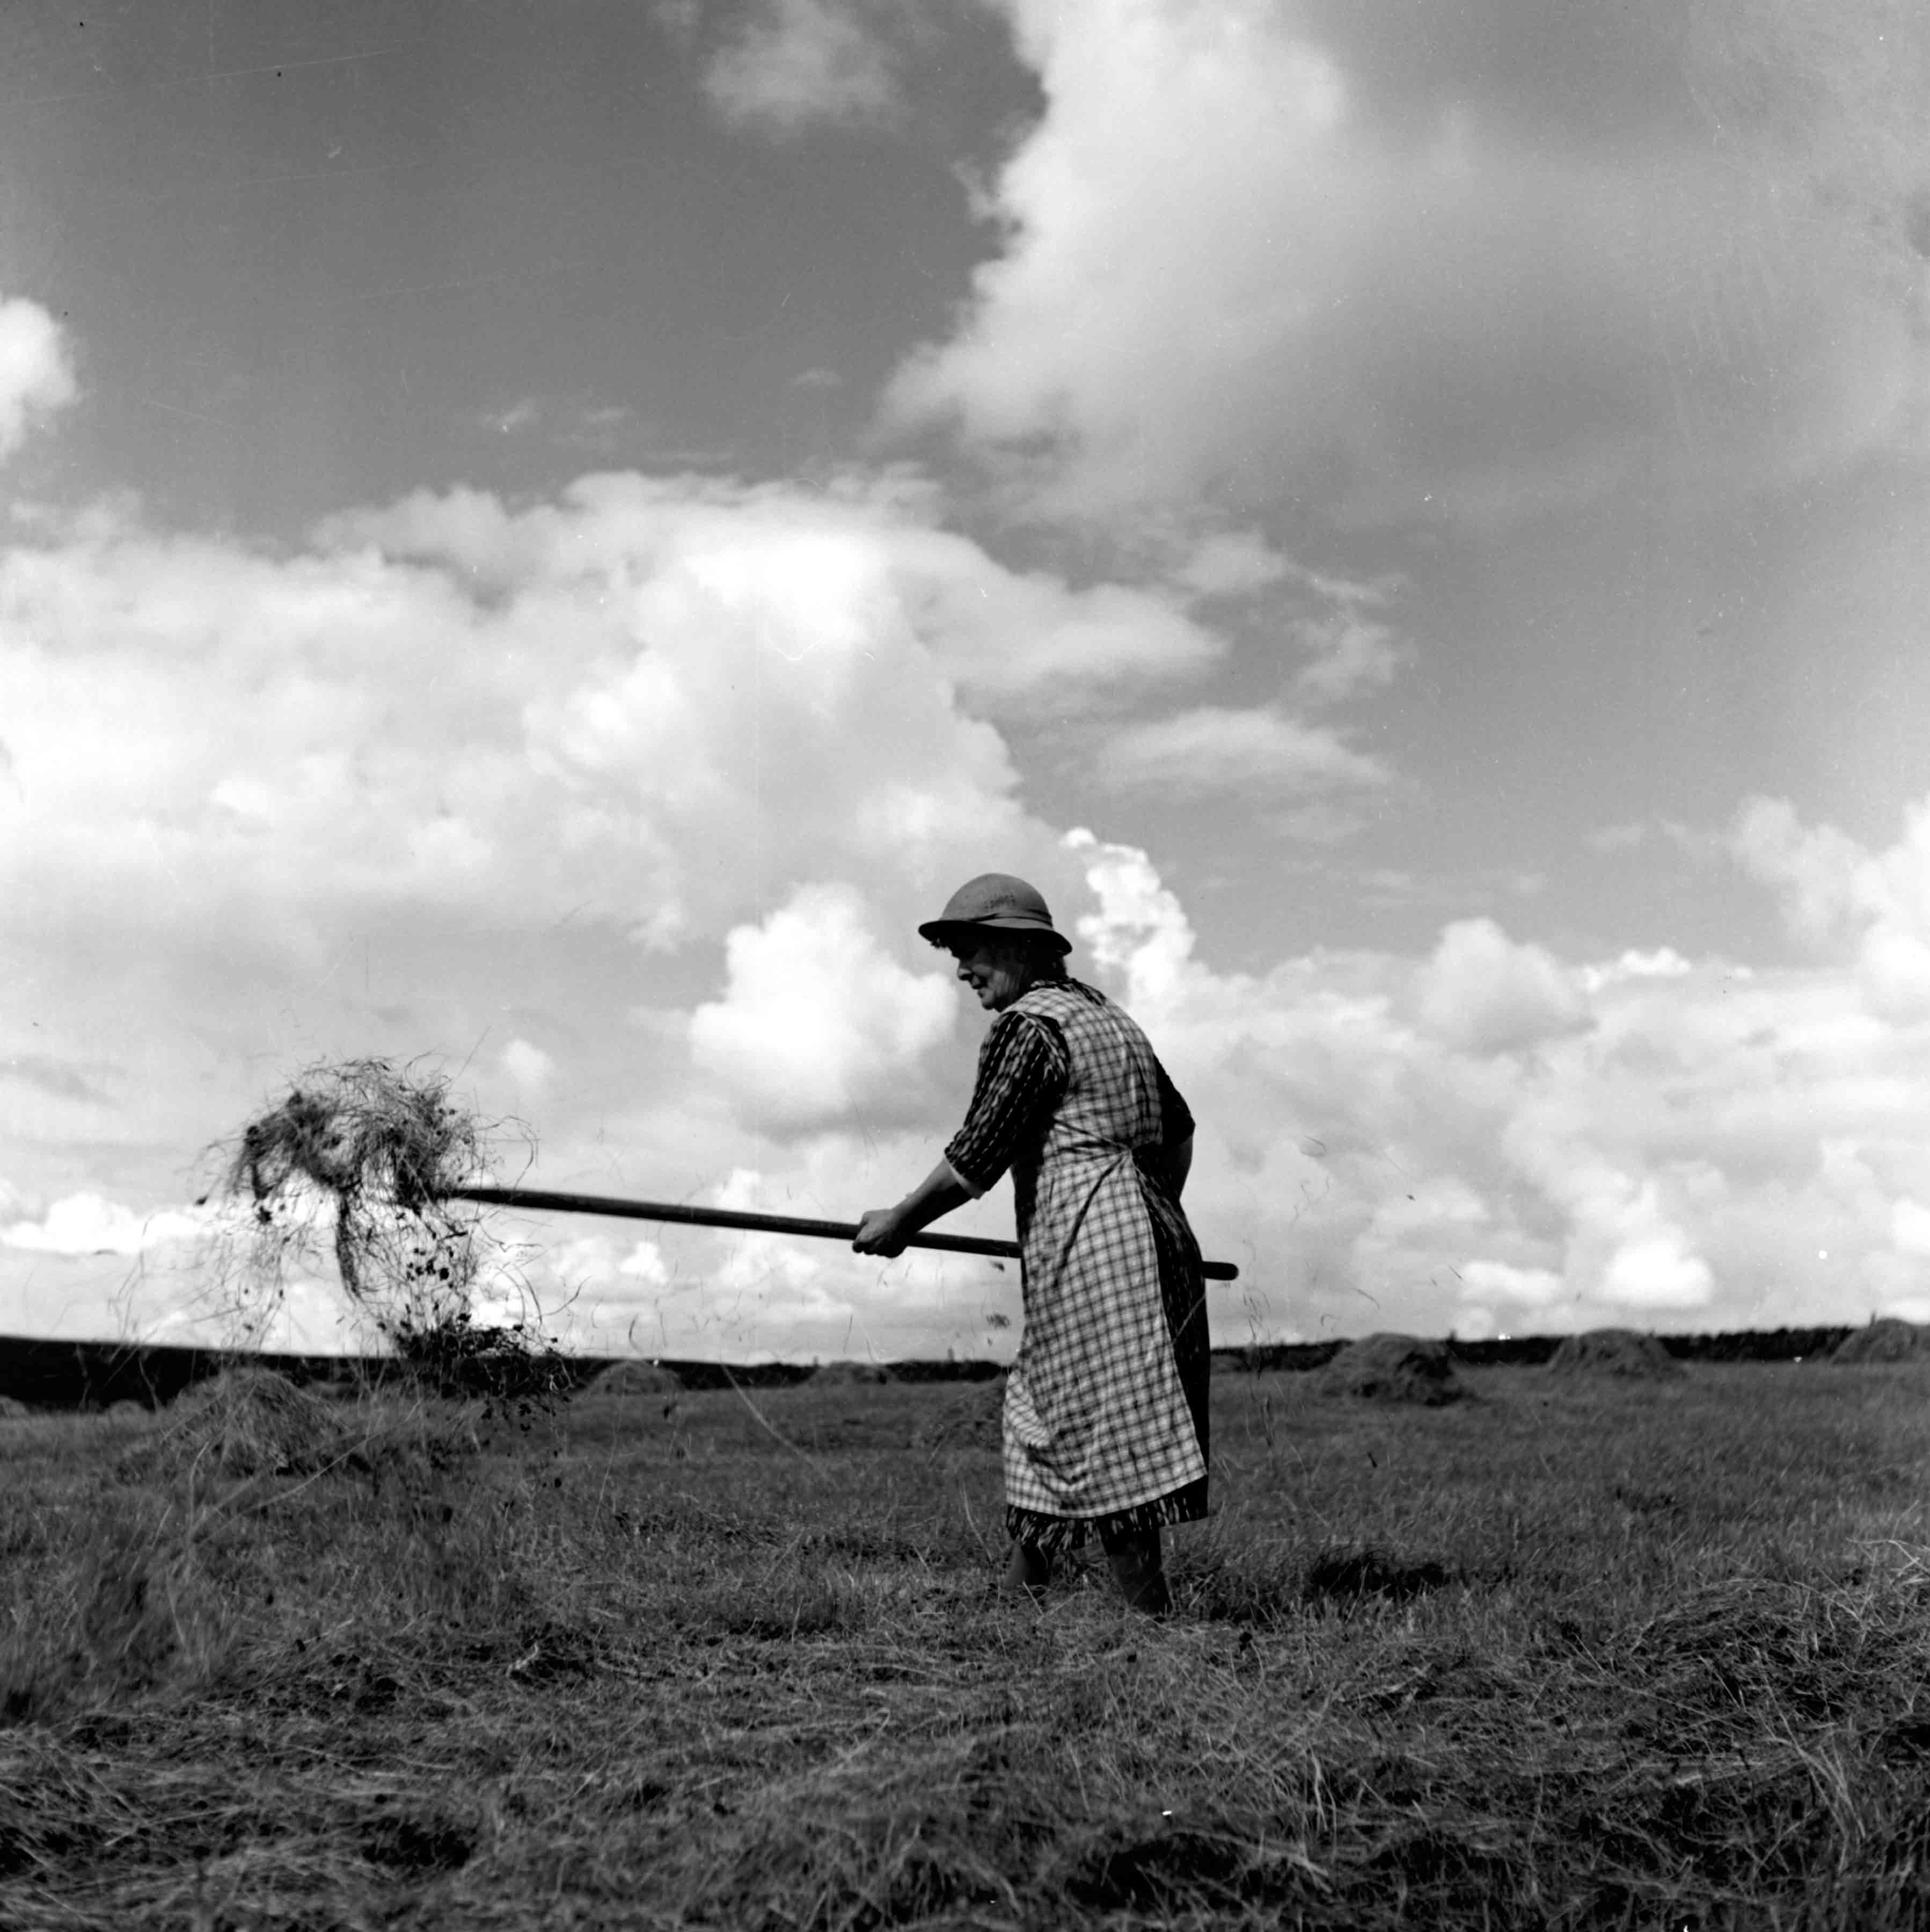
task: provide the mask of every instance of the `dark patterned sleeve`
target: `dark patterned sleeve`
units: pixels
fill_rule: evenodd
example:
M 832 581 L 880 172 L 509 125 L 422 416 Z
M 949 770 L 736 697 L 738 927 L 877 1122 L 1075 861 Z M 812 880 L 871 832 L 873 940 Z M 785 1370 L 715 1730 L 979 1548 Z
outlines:
M 1196 1125 L 1193 1116 L 1163 1066 L 1155 1059 L 1162 1127 L 1162 1145 L 1169 1147 L 1178 1145 L 1194 1134 Z
M 996 1018 L 981 1048 L 975 1088 L 965 1123 L 944 1150 L 945 1156 L 962 1182 L 980 1195 L 995 1184 L 1026 1141 L 1040 1134 L 1064 1094 L 1070 1071 L 1070 1057 L 1058 1026 L 1040 1016 L 1009 1012 Z

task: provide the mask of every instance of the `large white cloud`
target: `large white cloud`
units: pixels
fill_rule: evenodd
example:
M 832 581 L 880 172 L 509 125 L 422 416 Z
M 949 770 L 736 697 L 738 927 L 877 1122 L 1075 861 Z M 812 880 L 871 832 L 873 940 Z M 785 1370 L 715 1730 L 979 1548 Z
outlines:
M 1787 898 L 1812 959 L 1757 968 L 1673 950 L 1574 960 L 1481 920 L 1451 922 L 1427 954 L 1316 952 L 1242 975 L 1203 960 L 1184 904 L 1145 854 L 1028 814 L 999 731 L 972 713 L 1022 677 L 1030 634 L 968 632 L 956 607 L 985 600 L 1076 614 L 1086 593 L 1005 569 L 900 495 L 759 490 L 608 476 L 524 510 L 459 494 L 341 519 L 307 549 L 278 556 L 103 512 L 0 559 L 0 669 L 13 699 L 14 782 L 0 790 L 0 926 L 17 971 L 0 1054 L 26 1076 L 0 1083 L 1 1274 L 20 1324 L 186 1329 L 182 1286 L 150 1241 L 206 1174 L 195 1156 L 316 1056 L 363 1050 L 445 1055 L 482 1113 L 539 1112 L 539 1181 L 654 1200 L 719 1199 L 849 1220 L 921 1175 L 965 1102 L 976 1027 L 914 928 L 959 878 L 995 863 L 1037 878 L 1095 974 L 1146 1023 L 1201 1121 L 1193 1200 L 1205 1244 L 1247 1270 L 1214 1304 L 1219 1332 L 1572 1325 L 1609 1318 L 1691 1327 L 1837 1318 L 1930 1294 L 1929 1027 L 1910 964 L 1926 937 L 1930 807 L 1880 852 L 1758 803 L 1731 837 L 1740 860 Z M 833 1245 L 667 1232 L 650 1240 L 532 1221 L 523 1230 L 541 1292 L 606 1342 L 649 1335 L 657 1352 L 923 1352 L 1009 1340 L 1015 1281 L 986 1264 L 863 1263 Z M 1181 605 L 1121 592 L 1117 618 L 1164 635 Z M 1254 548 L 1209 560 L 1213 583 L 1250 583 L 1268 560 Z M 959 1221 L 1004 1232 L 997 1198 Z M 317 1340 L 326 1304 L 297 1298 Z
M 872 931 L 863 898 L 854 886 L 806 885 L 758 926 L 736 928 L 728 938 L 728 982 L 722 999 L 698 1006 L 690 1021 L 692 1057 L 699 1070 L 722 1081 L 749 1119 L 785 1130 L 847 1122 L 860 1113 L 897 1119 L 928 1112 L 932 1097 L 917 1077 L 926 1055 L 952 1034 L 958 1005 L 944 973 L 914 974 L 904 967 Z
M 1733 830 L 1730 844 L 1746 868 L 1779 891 L 1792 928 L 1799 937 L 1823 949 L 1853 946 L 1859 982 L 1869 1010 L 1880 1018 L 1906 1020 L 1930 1018 L 1930 803 L 1910 809 L 1902 840 L 1886 851 L 1872 854 L 1833 826 L 1804 829 L 1787 800 L 1757 798 L 1744 806 Z
M 1197 669 L 1218 649 L 1214 636 L 1162 596 L 1016 573 L 878 493 L 828 496 L 608 476 L 578 484 L 560 502 L 512 514 L 491 498 L 461 491 L 335 520 L 311 550 L 285 557 L 148 528 L 124 513 L 97 512 L 64 537 L 0 556 L 0 634 L 9 691 L 4 881 L 12 916 L 26 922 L 222 922 L 235 948 L 300 953 L 326 944 L 316 909 L 353 903 L 488 908 L 491 920 L 545 921 L 585 904 L 627 906 L 630 922 L 660 942 L 722 932 L 805 879 L 876 874 L 927 893 L 986 849 L 1052 862 L 1050 842 L 1018 806 L 1013 770 L 999 736 L 953 701 L 953 682 L 986 706 L 1044 682 L 1076 706 L 1080 689 Z
M 1078 837 L 1100 905 L 1079 936 L 1154 1036 L 1202 1122 L 1194 1211 L 1203 1229 L 1247 1264 L 1250 1317 L 1314 1334 L 1383 1327 L 1565 1329 L 1607 1322 L 1703 1328 L 1856 1319 L 1872 1306 L 1906 1310 L 1930 1288 L 1930 1219 L 1919 1205 L 1930 1188 L 1930 1024 L 1892 1006 L 1872 1010 L 1855 931 L 1813 967 L 1767 969 L 1664 952 L 1569 963 L 1483 920 L 1451 924 L 1428 959 L 1317 953 L 1256 975 L 1217 974 L 1199 960 L 1184 910 L 1140 853 Z M 1916 818 L 1889 852 L 1846 855 L 1850 870 L 1893 882 L 1910 875 Z M 1223 1308 L 1222 1333 L 1242 1318 Z
M 0 787 L 0 929 L 15 971 L 0 1052 L 0 1160 L 17 1261 L 72 1323 L 119 1325 L 123 1276 L 92 1251 L 206 1184 L 206 1148 L 316 1058 L 369 1052 L 439 1058 L 485 1117 L 528 1115 L 546 1174 L 679 1199 L 743 1167 L 794 1199 L 805 1137 L 862 1122 L 870 1138 L 809 1184 L 824 1213 L 847 1216 L 906 1184 L 875 1171 L 913 1117 L 969 1078 L 969 1046 L 950 1040 L 958 997 L 914 930 L 960 879 L 994 863 L 1027 872 L 1072 913 L 1084 889 L 1079 863 L 1025 807 L 1000 734 L 966 706 L 1043 686 L 1073 707 L 1095 682 L 1127 689 L 1210 662 L 1217 644 L 1175 597 L 1014 572 L 935 524 L 917 494 L 887 485 L 817 493 L 613 476 L 521 511 L 462 490 L 340 518 L 290 553 L 155 529 L 127 506 L 104 506 L 0 554 L 0 678 L 9 692 L 7 782 Z M 85 1196 L 101 1204 L 82 1234 L 52 1203 Z M 626 1294 L 682 1292 L 680 1283 L 619 1275 Z M 756 1304 L 764 1323 L 819 1318 Z
M 60 326 L 44 308 L 33 302 L 17 297 L 0 298 L 0 460 L 11 454 L 23 440 L 32 420 L 73 401 L 78 391 L 70 352 Z
M 1361 514 L 1436 506 L 1484 518 L 1576 502 L 1635 474 L 1757 481 L 1921 428 L 1930 310 L 1922 256 L 1907 242 L 1873 248 L 1875 228 L 1902 232 L 1922 181 L 1839 165 L 1857 140 L 1919 130 L 1930 102 L 1921 16 L 1885 7 L 1897 56 L 1882 75 L 1832 89 L 1855 43 L 1818 4 L 1783 7 L 1790 31 L 1743 32 L 1754 8 L 1709 8 L 1738 29 L 1685 36 L 1668 9 L 1532 9 L 1508 0 L 1466 9 L 1219 0 L 1010 0 L 1019 48 L 1038 74 L 1046 106 L 988 194 L 1001 239 L 955 331 L 900 370 L 886 412 L 902 428 L 950 422 L 1061 510 L 1097 514 L 1220 490 L 1250 499 L 1313 484 Z M 1841 54 L 1820 76 L 1798 64 Z

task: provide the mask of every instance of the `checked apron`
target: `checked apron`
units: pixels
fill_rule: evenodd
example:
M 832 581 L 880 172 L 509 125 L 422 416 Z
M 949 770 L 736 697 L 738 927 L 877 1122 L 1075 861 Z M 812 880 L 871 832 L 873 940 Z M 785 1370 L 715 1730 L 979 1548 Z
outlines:
M 1049 982 L 1029 988 L 1010 1010 L 1042 1021 L 1062 1043 L 1067 1066 L 1064 1093 L 1039 1138 L 1029 1137 L 1012 1165 L 1022 1270 L 1024 1329 L 1004 1400 L 1003 1456 L 1009 1532 L 1049 1551 L 1205 1514 L 1209 1348 L 1199 1248 L 1154 1160 L 1165 1137 L 1159 1064 L 1142 1031 L 1118 1006 L 1074 982 Z

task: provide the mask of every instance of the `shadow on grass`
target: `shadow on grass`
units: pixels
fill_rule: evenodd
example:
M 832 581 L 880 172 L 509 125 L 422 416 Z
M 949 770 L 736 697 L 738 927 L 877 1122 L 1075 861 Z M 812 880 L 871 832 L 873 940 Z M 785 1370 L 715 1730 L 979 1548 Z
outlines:
M 1186 1614 L 1216 1623 L 1273 1627 L 1313 1614 L 1330 1613 L 1345 1616 L 1381 1606 L 1401 1604 L 1470 1580 L 1432 1558 L 1411 1559 L 1373 1544 L 1336 1544 L 1320 1546 L 1302 1562 L 1285 1557 L 1264 1565 L 1215 1558 L 1177 1579 Z

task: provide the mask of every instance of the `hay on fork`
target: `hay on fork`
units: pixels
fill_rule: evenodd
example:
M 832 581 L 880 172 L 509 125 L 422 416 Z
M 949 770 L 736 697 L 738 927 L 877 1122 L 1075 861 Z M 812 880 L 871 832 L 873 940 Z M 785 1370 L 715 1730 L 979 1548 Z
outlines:
M 449 1190 L 485 1170 L 482 1136 L 472 1116 L 450 1100 L 445 1078 L 367 1058 L 308 1068 L 285 1099 L 245 1125 L 229 1155 L 224 1191 L 253 1202 L 258 1227 L 293 1225 L 319 1198 L 333 1208 L 333 1252 L 344 1289 L 380 1320 L 385 1304 L 371 1306 L 371 1299 L 395 1285 L 374 1277 L 407 1273 L 413 1291 L 431 1300 L 463 1298 L 474 1268 L 470 1217 L 459 1218 L 446 1204 Z
M 311 1066 L 283 1100 L 256 1117 L 224 1150 L 221 1191 L 245 1214 L 220 1277 L 228 1312 L 246 1337 L 258 1335 L 285 1298 L 290 1266 L 308 1261 L 326 1239 L 352 1306 L 419 1378 L 452 1393 L 479 1393 L 515 1400 L 560 1395 L 569 1382 L 520 1274 L 474 1210 L 452 1200 L 454 1190 L 488 1177 L 485 1129 L 452 1098 L 443 1075 L 374 1058 Z M 473 1306 L 480 1281 L 494 1294 L 521 1292 L 525 1312 L 512 1323 L 478 1324 Z

